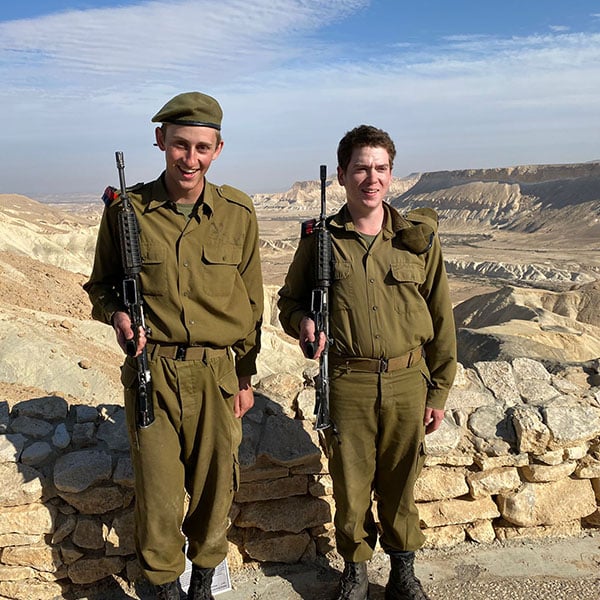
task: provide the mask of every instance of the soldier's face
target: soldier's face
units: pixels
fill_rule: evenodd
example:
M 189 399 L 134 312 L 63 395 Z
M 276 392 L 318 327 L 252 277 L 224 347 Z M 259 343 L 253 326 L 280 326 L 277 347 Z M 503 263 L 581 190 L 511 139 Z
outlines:
M 387 150 L 381 147 L 370 147 L 366 146 L 354 149 L 346 171 L 338 167 L 338 182 L 345 187 L 348 206 L 364 213 L 380 206 L 388 191 L 391 182 L 392 174 L 389 156 Z
M 223 142 L 219 140 L 217 131 L 209 127 L 187 126 L 168 124 L 165 129 L 156 128 L 156 139 L 158 147 L 165 152 L 167 186 L 169 190 L 184 194 L 188 193 L 192 194 L 202 190 L 205 175 L 211 164 L 219 155 L 223 146 Z

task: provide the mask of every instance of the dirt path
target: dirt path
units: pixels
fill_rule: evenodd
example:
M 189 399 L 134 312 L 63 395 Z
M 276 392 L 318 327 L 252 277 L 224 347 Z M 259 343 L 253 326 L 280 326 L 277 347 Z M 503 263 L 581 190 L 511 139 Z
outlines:
M 576 538 L 523 542 L 494 543 L 488 546 L 466 544 L 444 551 L 427 550 L 418 553 L 416 570 L 431 600 L 455 600 L 459 598 L 477 600 L 600 600 L 600 532 Z M 233 590 L 217 596 L 218 600 L 326 600 L 333 599 L 339 574 L 340 564 L 329 565 L 320 562 L 309 565 L 269 566 L 259 569 L 247 569 L 232 576 Z M 385 584 L 389 573 L 387 558 L 378 553 L 369 563 L 370 600 L 383 600 Z

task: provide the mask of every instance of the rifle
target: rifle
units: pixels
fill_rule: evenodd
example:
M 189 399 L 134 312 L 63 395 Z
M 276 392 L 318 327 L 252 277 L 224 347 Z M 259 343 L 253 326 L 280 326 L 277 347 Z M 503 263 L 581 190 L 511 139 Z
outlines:
M 122 202 L 122 207 L 118 215 L 119 233 L 121 248 L 121 256 L 124 273 L 123 286 L 123 300 L 129 314 L 134 337 L 126 342 L 126 353 L 131 357 L 135 356 L 139 338 L 139 330 L 140 326 L 148 335 L 150 332 L 145 323 L 140 278 L 142 263 L 139 239 L 139 226 L 126 189 L 124 171 L 124 161 L 122 152 L 116 152 L 116 160 L 120 183 L 120 198 Z M 147 350 L 145 346 L 137 358 L 138 384 L 136 410 L 136 422 L 138 427 L 145 428 L 152 424 L 154 420 L 154 413 L 152 403 L 152 394 L 151 377 L 148 362 Z
M 317 350 L 321 331 L 325 334 L 326 343 L 319 360 L 319 373 L 316 383 L 316 399 L 314 413 L 316 415 L 315 430 L 324 430 L 332 425 L 329 413 L 329 385 L 328 362 L 328 351 L 331 341 L 329 335 L 329 288 L 331 284 L 331 263 L 332 257 L 331 236 L 326 226 L 326 194 L 325 190 L 327 171 L 327 165 L 320 165 L 321 194 L 321 208 L 319 220 L 313 227 L 316 234 L 316 256 L 315 273 L 316 285 L 311 294 L 311 310 L 310 315 L 315 323 L 315 341 L 307 344 L 306 351 L 309 358 L 313 358 Z

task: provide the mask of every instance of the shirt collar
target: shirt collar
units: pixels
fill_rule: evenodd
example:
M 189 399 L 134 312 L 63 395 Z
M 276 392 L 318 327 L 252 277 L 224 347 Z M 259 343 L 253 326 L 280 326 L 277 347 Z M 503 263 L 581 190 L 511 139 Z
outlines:
M 151 197 L 148 203 L 146 210 L 150 211 L 165 206 L 170 207 L 172 203 L 169 197 L 164 180 L 165 172 L 163 172 L 159 178 L 152 183 Z M 205 180 L 203 191 L 201 195 L 199 211 L 201 210 L 207 214 L 212 214 L 214 210 L 215 194 L 214 185 Z
M 395 236 L 398 231 L 407 227 L 408 223 L 400 214 L 398 211 L 386 202 L 382 202 L 385 214 L 385 218 L 382 232 L 384 239 L 389 239 Z M 330 220 L 331 226 L 338 229 L 344 229 L 347 231 L 356 231 L 356 230 L 346 203 L 344 204 L 338 212 Z

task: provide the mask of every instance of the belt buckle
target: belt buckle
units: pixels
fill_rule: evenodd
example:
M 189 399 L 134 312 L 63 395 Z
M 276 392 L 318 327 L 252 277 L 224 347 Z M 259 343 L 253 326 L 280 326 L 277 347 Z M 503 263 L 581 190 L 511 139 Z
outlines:
M 379 373 L 383 373 L 388 371 L 388 359 L 382 358 L 383 359 L 379 359 Z
M 178 345 L 176 350 L 175 359 L 175 360 L 179 360 L 181 361 L 185 360 L 186 352 L 186 347 L 182 345 Z

